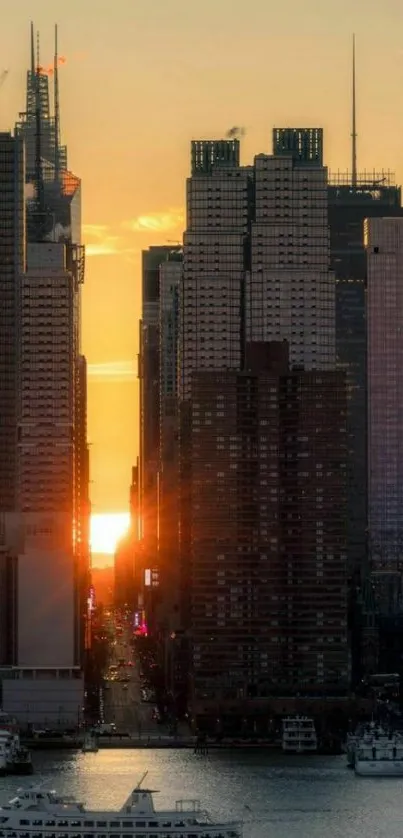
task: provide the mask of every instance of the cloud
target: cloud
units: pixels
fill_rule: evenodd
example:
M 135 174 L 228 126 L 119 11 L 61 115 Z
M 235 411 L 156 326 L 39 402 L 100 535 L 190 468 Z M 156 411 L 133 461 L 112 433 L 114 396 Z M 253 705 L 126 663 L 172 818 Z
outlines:
M 88 367 L 88 376 L 93 380 L 107 380 L 111 382 L 116 381 L 129 381 L 137 379 L 137 369 L 136 371 L 134 360 L 130 359 L 131 360 L 123 360 L 89 364 Z
M 83 224 L 82 228 L 84 236 L 92 238 L 103 238 L 107 232 L 108 229 L 106 225 L 96 224 Z
M 86 243 L 86 256 L 105 256 L 125 254 L 131 254 L 139 252 L 138 249 L 134 249 L 126 246 L 124 239 L 120 236 L 112 234 L 106 225 L 98 224 L 84 224 L 83 229 L 84 236 Z
M 142 233 L 167 232 L 165 231 L 175 230 L 179 228 L 183 229 L 184 219 L 184 211 L 180 208 L 171 208 L 165 211 L 152 213 L 139 216 L 123 223 L 123 227 L 133 232 Z
M 90 243 L 86 245 L 86 256 L 99 256 L 114 255 L 122 252 L 118 245 L 117 237 L 107 237 L 104 242 L 94 243 Z

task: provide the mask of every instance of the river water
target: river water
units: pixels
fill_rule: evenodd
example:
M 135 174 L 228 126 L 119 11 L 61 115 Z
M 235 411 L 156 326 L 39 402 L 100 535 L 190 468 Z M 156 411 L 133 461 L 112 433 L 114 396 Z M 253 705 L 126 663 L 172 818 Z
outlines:
M 19 788 L 38 778 L 49 780 L 49 785 L 61 793 L 74 794 L 91 809 L 119 808 L 145 771 L 150 771 L 145 785 L 159 790 L 156 801 L 158 807 L 173 808 L 176 799 L 197 797 L 215 818 L 244 820 L 244 838 L 403 838 L 403 779 L 359 778 L 345 766 L 345 757 L 294 756 L 252 751 L 213 751 L 206 757 L 194 755 L 191 750 L 101 750 L 96 754 L 46 752 L 34 754 L 35 778 L 11 777 L 0 778 L 0 803 L 4 803 Z

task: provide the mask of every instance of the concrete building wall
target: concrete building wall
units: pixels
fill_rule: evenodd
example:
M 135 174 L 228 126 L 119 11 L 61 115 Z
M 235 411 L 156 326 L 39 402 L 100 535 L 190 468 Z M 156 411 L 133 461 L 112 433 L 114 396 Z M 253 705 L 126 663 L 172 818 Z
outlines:
M 80 672 L 60 670 L 56 672 L 35 670 L 14 670 L 10 672 L 4 672 L 2 683 L 2 709 L 17 719 L 22 729 L 31 724 L 38 728 L 61 729 L 77 728 L 82 720 L 82 711 L 84 699 L 84 682 Z
M 26 553 L 18 557 L 18 662 L 19 666 L 40 667 L 73 666 L 75 662 L 75 595 L 73 558 L 71 553 L 44 548 L 40 549 L 28 549 Z

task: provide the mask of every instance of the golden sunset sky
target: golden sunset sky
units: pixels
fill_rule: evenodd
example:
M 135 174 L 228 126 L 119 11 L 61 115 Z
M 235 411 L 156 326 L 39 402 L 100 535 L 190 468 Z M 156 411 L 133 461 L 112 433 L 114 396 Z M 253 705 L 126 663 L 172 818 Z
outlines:
M 29 59 L 29 24 L 32 16 L 42 35 L 41 58 L 43 65 L 53 61 L 53 23 L 59 23 L 59 52 L 67 58 L 60 72 L 62 131 L 69 153 L 69 167 L 82 178 L 84 237 L 88 249 L 83 319 L 83 349 L 89 361 L 89 438 L 91 445 L 91 493 L 94 513 L 126 512 L 131 466 L 138 452 L 138 389 L 136 379 L 140 301 L 140 255 L 142 248 L 182 238 L 185 183 L 189 168 L 189 143 L 192 138 L 221 138 L 232 125 L 244 126 L 247 134 L 242 142 L 242 161 L 250 163 L 255 153 L 271 151 L 272 126 L 323 126 L 325 130 L 325 159 L 332 170 L 350 167 L 351 37 L 355 31 L 357 40 L 359 168 L 391 168 L 403 179 L 403 0 L 183 0 L 71 0 L 57 4 L 44 0 L 16 0 L 3 9 L 0 31 L 0 72 L 7 68 L 10 73 L 0 92 L 0 128 L 9 129 L 24 106 L 25 75 Z

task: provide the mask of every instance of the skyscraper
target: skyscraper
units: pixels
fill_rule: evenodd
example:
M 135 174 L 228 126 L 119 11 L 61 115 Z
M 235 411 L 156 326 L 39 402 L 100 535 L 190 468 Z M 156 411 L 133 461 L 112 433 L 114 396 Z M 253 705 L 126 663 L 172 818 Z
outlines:
M 163 264 L 175 259 L 181 248 L 169 246 L 153 247 L 143 253 L 142 278 L 142 317 L 140 323 L 140 347 L 139 362 L 140 398 L 140 530 L 147 559 L 158 566 L 158 524 L 160 445 L 160 391 L 161 383 L 160 360 L 160 269 Z M 164 387 L 168 385 L 168 371 L 169 359 L 163 355 L 164 366 L 162 372 Z
M 333 369 L 335 364 L 335 299 L 334 278 L 329 265 L 329 233 L 327 203 L 327 170 L 323 164 L 323 131 L 319 129 L 275 129 L 273 133 L 273 155 L 259 155 L 255 158 L 254 173 L 254 216 L 251 220 L 251 265 L 246 294 L 246 338 L 251 341 L 287 340 L 290 348 L 290 364 L 308 369 Z
M 393 184 L 393 174 L 388 171 L 360 171 L 358 167 L 357 148 L 355 38 L 353 48 L 352 99 L 352 164 L 350 173 L 330 173 L 328 190 L 331 268 L 336 278 L 336 345 L 337 367 L 345 371 L 347 384 L 348 462 L 348 573 L 350 581 L 350 623 L 352 642 L 352 665 L 354 683 L 366 675 L 362 631 L 363 625 L 362 612 L 369 614 L 368 632 L 373 624 L 372 586 L 369 579 L 368 545 L 367 402 L 367 323 L 366 312 L 367 290 L 367 261 L 363 232 L 365 218 L 402 215 L 401 189 Z
M 67 268 L 65 245 L 58 243 L 28 244 L 27 270 L 20 280 L 20 365 L 18 443 L 18 507 L 23 517 L 25 534 L 24 552 L 18 558 L 18 663 L 23 666 L 73 666 L 80 662 L 76 650 L 77 613 L 73 536 L 74 528 L 74 473 L 75 451 L 74 381 L 77 361 L 76 347 L 72 339 L 74 318 L 74 278 Z
M 10 133 L 0 133 L 0 406 L 0 615 L 0 665 L 13 663 L 15 656 L 15 571 L 13 555 L 8 542 L 6 519 L 16 508 L 17 474 L 16 470 L 17 414 L 17 391 L 18 371 L 17 356 L 18 334 L 18 276 L 24 267 L 25 257 L 24 159 L 24 150 L 22 141 L 13 137 Z
M 244 330 L 245 251 L 248 229 L 253 171 L 239 166 L 239 140 L 224 140 L 220 141 L 198 141 L 192 143 L 192 171 L 187 183 L 187 227 L 184 237 L 184 268 L 180 299 L 179 347 L 179 396 L 185 400 L 190 396 L 192 370 L 227 368 L 239 369 L 242 364 L 242 342 Z
M 368 516 L 371 569 L 377 588 L 379 605 L 382 612 L 396 613 L 402 606 L 403 535 L 403 338 L 401 325 L 403 314 L 403 218 L 379 218 L 367 220 L 365 227 L 365 241 L 368 263 L 367 312 L 368 329 L 367 337 L 368 405 Z
M 171 612 L 179 601 L 180 584 L 178 555 L 179 549 L 178 517 L 179 511 L 179 481 L 178 458 L 179 451 L 178 428 L 179 413 L 177 364 L 178 360 L 179 296 L 183 272 L 183 252 L 176 249 L 170 255 L 169 259 L 160 265 L 159 329 L 160 407 L 159 476 L 158 520 L 160 577 L 163 598 Z
M 277 129 L 273 137 L 273 155 L 256 155 L 253 166 L 240 167 L 238 141 L 192 143 L 192 174 L 188 182 L 188 222 L 184 242 L 184 269 L 181 287 L 178 361 L 180 413 L 180 548 L 183 618 L 193 646 L 192 696 L 200 712 L 205 698 L 213 715 L 219 702 L 261 698 L 281 689 L 296 690 L 299 682 L 307 689 L 347 689 L 349 674 L 347 639 L 346 550 L 346 414 L 344 374 L 336 372 L 335 331 L 335 285 L 329 262 L 329 231 L 327 207 L 327 171 L 323 164 L 323 137 L 321 129 Z M 267 362 L 267 344 L 288 349 L 280 365 Z M 325 636 L 334 638 L 325 654 L 322 646 Z M 330 634 L 330 624 L 337 625 L 337 632 Z
M 82 668 L 85 631 L 85 607 L 89 590 L 88 499 L 89 468 L 86 435 L 86 383 L 85 364 L 80 345 L 81 288 L 84 278 L 84 249 L 81 244 L 81 181 L 66 169 L 66 150 L 60 145 L 57 34 L 53 77 L 55 113 L 50 112 L 48 77 L 34 53 L 33 30 L 31 26 L 31 67 L 27 77 L 27 110 L 16 126 L 16 142 L 25 145 L 27 158 L 25 215 L 27 236 L 27 259 L 20 266 L 17 285 L 16 332 L 18 336 L 17 371 L 17 409 L 15 417 L 15 436 L 17 452 L 15 517 L 19 520 L 18 554 L 15 598 L 18 608 L 14 642 L 15 656 L 13 663 L 20 668 L 21 678 L 9 679 L 3 671 L 3 705 L 22 720 L 43 723 L 63 705 L 64 712 L 58 723 L 76 724 L 83 704 Z M 39 670 L 40 676 L 32 688 L 32 678 Z
M 367 455 L 366 426 L 366 376 L 367 372 L 366 307 L 367 261 L 363 232 L 365 219 L 389 215 L 396 216 L 402 214 L 400 188 L 393 185 L 391 174 L 386 172 L 374 173 L 358 172 L 353 186 L 349 174 L 331 176 L 328 188 L 331 266 L 336 278 L 336 351 L 338 368 L 346 370 L 348 398 L 349 478 L 348 482 L 349 490 L 348 516 L 349 526 L 348 547 L 349 573 L 358 582 L 365 578 L 367 543 Z
M 0 133 L 0 398 L 1 410 L 0 433 L 0 514 L 15 510 L 16 474 L 17 354 L 18 331 L 17 326 L 18 298 L 18 277 L 24 268 L 25 254 L 24 162 L 24 151 L 23 142 L 8 133 Z
M 347 691 L 349 679 L 349 655 L 347 641 L 346 521 L 346 414 L 344 374 L 334 371 L 289 371 L 287 342 L 272 344 L 247 344 L 244 371 L 202 371 L 193 373 L 190 430 L 190 510 L 191 544 L 189 554 L 190 631 L 192 640 L 192 713 L 214 727 L 218 712 L 224 726 L 253 720 L 269 696 Z

